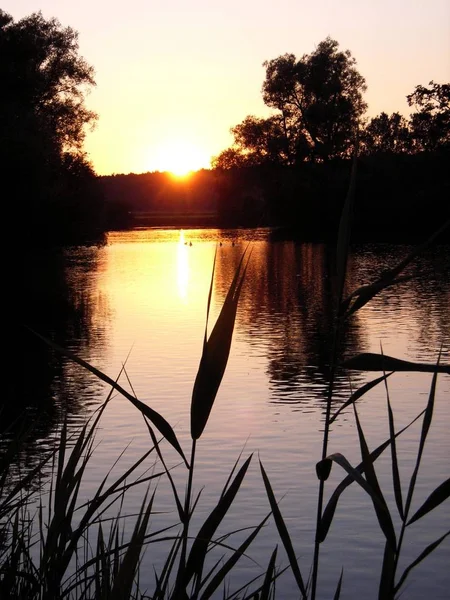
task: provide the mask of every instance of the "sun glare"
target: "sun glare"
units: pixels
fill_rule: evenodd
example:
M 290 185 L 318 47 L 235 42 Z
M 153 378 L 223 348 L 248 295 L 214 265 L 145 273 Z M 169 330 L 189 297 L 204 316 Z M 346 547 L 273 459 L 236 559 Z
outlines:
M 194 171 L 209 167 L 209 158 L 206 152 L 204 152 L 198 147 L 188 142 L 180 141 L 167 142 L 167 143 L 159 149 L 156 162 L 157 162 L 155 169 L 161 171 L 167 171 L 178 177 L 183 177 Z

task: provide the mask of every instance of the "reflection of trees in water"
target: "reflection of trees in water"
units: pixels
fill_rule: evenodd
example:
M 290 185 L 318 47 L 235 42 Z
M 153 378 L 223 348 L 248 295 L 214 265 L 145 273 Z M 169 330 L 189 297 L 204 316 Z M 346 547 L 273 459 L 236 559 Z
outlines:
M 332 340 L 331 256 L 326 246 L 321 244 L 296 244 L 292 242 L 273 243 L 261 242 L 255 243 L 244 286 L 238 315 L 240 331 L 245 331 L 248 343 L 252 346 L 263 346 L 269 361 L 268 374 L 274 400 L 278 402 L 309 404 L 325 397 Z M 217 263 L 217 290 L 222 299 L 237 266 L 242 249 L 224 249 Z M 348 325 L 344 334 L 344 342 L 338 350 L 338 355 L 359 353 L 361 345 L 360 319 L 356 316 Z M 347 378 L 337 378 L 337 393 L 342 388 L 348 391 Z
M 92 353 L 99 354 L 104 349 L 108 315 L 107 308 L 97 294 L 96 284 L 99 258 L 102 252 L 100 248 L 84 248 L 77 251 L 23 257 L 10 267 L 7 279 L 9 291 L 6 330 L 7 350 L 5 355 L 7 379 L 4 400 L 0 405 L 2 412 L 0 435 L 12 423 L 11 436 L 22 426 L 34 425 L 20 456 L 25 464 L 37 459 L 37 439 L 45 444 L 65 414 L 70 422 L 75 423 L 85 415 L 85 405 L 95 394 L 93 379 L 79 369 L 75 370 L 71 364 L 30 332 L 24 325 L 33 329 L 88 360 Z
M 450 247 L 446 245 L 436 245 L 414 260 L 405 272 L 413 278 L 397 287 L 388 288 L 372 300 L 368 308 L 373 316 L 377 316 L 381 320 L 389 311 L 389 319 L 386 323 L 385 327 L 401 327 L 404 323 L 408 323 L 408 336 L 417 355 L 409 357 L 418 360 L 434 361 L 442 343 L 443 351 L 449 353 L 450 337 L 450 321 L 449 317 L 450 297 Z M 357 281 L 367 283 L 374 280 L 384 270 L 392 267 L 409 254 L 411 246 L 394 246 L 386 244 L 357 246 L 353 250 L 349 267 L 350 275 L 354 288 Z
M 273 243 L 262 241 L 253 243 L 253 251 L 238 311 L 238 326 L 251 347 L 262 348 L 269 360 L 268 374 L 274 402 L 310 404 L 325 397 L 332 340 L 332 314 L 331 278 L 334 249 L 322 244 L 296 244 L 292 242 Z M 416 277 L 400 286 L 386 289 L 346 324 L 338 354 L 339 360 L 367 350 L 365 324 L 377 317 L 380 338 L 404 327 L 405 335 L 419 355 L 408 358 L 433 361 L 442 342 L 447 353 L 450 341 L 450 322 L 448 318 L 450 302 L 450 254 L 447 246 L 438 246 L 415 261 L 408 272 Z M 353 249 L 348 265 L 347 288 L 348 292 L 375 280 L 383 270 L 392 267 L 409 252 L 410 247 L 389 245 L 362 245 Z M 220 248 L 216 274 L 216 293 L 221 304 L 238 264 L 243 246 L 232 248 Z M 349 396 L 348 374 L 340 372 L 336 382 L 336 398 Z M 353 390 L 367 378 L 361 374 L 355 371 L 351 375 Z

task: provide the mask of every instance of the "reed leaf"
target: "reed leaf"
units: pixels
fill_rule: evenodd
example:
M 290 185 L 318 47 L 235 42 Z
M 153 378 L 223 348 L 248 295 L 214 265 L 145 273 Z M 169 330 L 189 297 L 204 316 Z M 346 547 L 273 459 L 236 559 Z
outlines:
M 374 493 L 374 496 L 371 496 L 372 501 L 376 495 L 378 502 L 373 501 L 374 507 L 380 526 L 387 540 L 391 545 L 394 552 L 396 548 L 396 536 L 391 516 L 387 505 L 378 482 L 374 466 L 370 454 L 362 427 L 357 413 L 356 406 L 353 405 L 360 445 L 362 460 L 367 481 Z
M 271 514 L 270 512 L 259 524 L 236 550 L 213 577 L 201 595 L 201 600 L 206 600 L 210 598 L 225 579 L 228 574 L 239 560 L 256 537 L 269 518 Z
M 207 550 L 213 536 L 229 509 L 238 491 L 247 471 L 253 455 L 251 454 L 241 467 L 225 493 L 220 498 L 216 506 L 211 512 L 201 527 L 192 545 L 185 568 L 184 580 L 186 586 L 195 574 L 200 579 L 207 551 Z
M 153 493 L 146 507 L 148 491 L 147 491 L 143 500 L 140 513 L 136 522 L 132 536 L 126 552 L 114 581 L 113 587 L 111 591 L 110 600 L 123 600 L 131 597 L 131 593 L 144 542 L 146 532 L 152 508 L 154 497 Z
M 377 511 L 382 514 L 383 527 L 386 527 L 385 523 L 390 520 L 390 515 L 385 505 L 384 498 L 380 498 L 378 493 L 372 489 L 371 485 L 361 476 L 361 472 L 366 468 L 369 461 L 367 460 L 362 462 L 360 466 L 361 468 L 354 468 L 349 462 L 343 454 L 339 453 L 334 453 L 319 462 L 317 466 L 321 465 L 325 465 L 328 470 L 332 462 L 336 462 L 338 464 L 347 472 L 351 479 L 350 484 L 353 480 L 360 485 L 368 494 L 377 508 Z M 326 538 L 319 535 L 319 539 L 322 541 Z M 390 440 L 386 443 L 385 447 L 389 446 Z M 324 523 L 324 515 L 322 518 L 322 526 Z M 369 455 L 372 462 L 373 462 L 372 455 Z M 328 530 L 330 522 L 328 524 L 327 530 Z
M 248 245 L 243 253 L 232 282 L 217 320 L 210 335 L 207 340 L 207 326 L 210 306 L 211 292 L 208 299 L 207 318 L 202 354 L 199 367 L 194 384 L 191 402 L 191 436 L 194 441 L 202 435 L 210 414 L 228 362 L 239 298 L 247 267 L 249 257 L 244 266 L 244 259 L 248 249 Z
M 341 215 L 338 232 L 337 245 L 336 267 L 337 289 L 337 298 L 340 304 L 344 288 L 350 236 L 352 216 L 355 197 L 357 165 L 357 150 L 353 159 L 349 186 L 343 209 Z
M 450 226 L 450 220 L 448 220 L 424 242 L 416 247 L 403 259 L 394 267 L 385 271 L 379 279 L 373 283 L 359 288 L 352 293 L 342 304 L 341 309 L 341 314 L 345 313 L 348 316 L 355 312 L 370 301 L 375 295 L 387 287 L 401 283 L 411 278 L 410 276 L 398 277 L 403 270 L 419 255 L 436 241 L 441 234 Z
M 409 485 L 407 497 L 405 505 L 405 515 L 408 516 L 418 473 L 426 440 L 431 424 L 434 406 L 435 394 L 439 362 L 441 353 L 440 352 L 432 379 L 428 400 L 423 419 L 421 433 L 415 467 L 414 468 Z
M 262 600 L 269 600 L 272 587 L 274 579 L 276 558 L 277 554 L 278 546 L 276 545 L 273 551 L 269 561 L 259 598 Z
M 450 365 L 418 363 L 403 360 L 380 354 L 372 353 L 362 353 L 343 362 L 342 366 L 347 369 L 366 371 L 403 371 L 407 372 L 411 371 L 416 372 L 434 372 L 450 374 Z
M 296 581 L 303 598 L 307 597 L 306 589 L 297 560 L 289 533 L 279 508 L 268 477 L 260 460 L 259 463 L 267 495 L 272 512 L 274 516 L 275 523 L 282 542 L 289 560 L 290 565 Z
M 341 591 L 343 576 L 343 569 L 341 569 L 341 573 L 339 578 L 336 590 L 334 595 L 333 600 L 339 600 Z
M 393 600 L 393 594 L 395 570 L 395 561 L 396 555 L 394 550 L 388 540 L 386 540 L 380 579 L 378 600 Z
M 99 379 L 108 384 L 130 401 L 144 416 L 148 418 L 180 455 L 187 466 L 189 466 L 174 431 L 170 425 L 162 415 L 139 400 L 108 376 L 79 357 L 70 351 L 62 347 L 30 328 L 30 331 L 59 353 L 63 355 L 92 373 Z
M 421 518 L 439 505 L 450 497 L 450 478 L 448 478 L 433 491 L 422 505 L 416 512 L 409 520 L 407 524 L 408 526 Z
M 401 577 L 398 583 L 395 587 L 395 593 L 397 593 L 405 581 L 411 570 L 416 566 L 423 560 L 441 544 L 450 534 L 450 530 L 445 533 L 445 534 L 435 541 L 426 547 L 422 553 L 406 568 Z
M 395 430 L 394 417 L 390 401 L 389 392 L 386 379 L 385 382 L 388 413 L 388 418 L 390 437 L 391 442 L 390 446 L 391 450 L 391 457 L 392 471 L 394 494 L 397 507 L 401 519 L 403 522 L 405 518 L 404 514 L 403 501 L 400 477 L 397 454 L 395 434 Z
M 387 379 L 387 378 L 394 373 L 392 372 L 384 375 L 371 381 L 366 383 L 353 393 L 347 401 L 342 405 L 339 408 L 330 418 L 330 424 L 332 424 L 343 410 L 349 406 L 353 404 L 360 398 L 377 385 L 381 382 Z
M 394 279 L 390 271 L 384 273 L 383 277 L 375 282 L 361 287 L 354 291 L 343 303 L 341 313 L 345 313 L 345 316 L 348 317 L 364 306 L 374 297 L 380 292 L 385 289 L 411 280 L 412 276 L 406 276 L 395 278 Z

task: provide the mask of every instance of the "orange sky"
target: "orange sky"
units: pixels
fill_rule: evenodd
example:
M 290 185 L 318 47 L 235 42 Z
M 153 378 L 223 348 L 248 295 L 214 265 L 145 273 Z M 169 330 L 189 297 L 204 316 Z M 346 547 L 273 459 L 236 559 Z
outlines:
M 450 2 L 446 0 L 318 0 L 314 2 L 295 0 L 262 1 L 250 0 L 230 0 L 221 3 L 208 0 L 130 0 L 125 3 L 115 1 L 59 0 L 3 0 L 1 8 L 17 19 L 41 10 L 45 18 L 55 17 L 64 25 L 70 25 L 79 32 L 80 54 L 95 68 L 97 85 L 87 102 L 100 116 L 96 129 L 87 136 L 86 148 L 97 172 L 101 174 L 208 168 L 211 157 L 230 145 L 232 140 L 229 129 L 250 114 L 265 116 L 269 114 L 261 99 L 261 88 L 265 73 L 262 63 L 287 52 L 300 56 L 311 51 L 328 35 L 337 40 L 341 48 L 351 50 L 368 85 L 366 96 L 370 115 L 396 111 L 407 113 L 406 95 L 418 84 L 426 85 L 431 80 L 441 83 L 450 81 Z

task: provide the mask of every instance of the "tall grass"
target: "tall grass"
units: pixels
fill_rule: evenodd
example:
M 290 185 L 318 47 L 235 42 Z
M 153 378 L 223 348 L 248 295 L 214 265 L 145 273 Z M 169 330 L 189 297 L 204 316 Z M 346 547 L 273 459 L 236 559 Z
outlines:
M 110 600 L 147 598 L 179 600 L 218 597 L 262 600 L 277 597 L 277 579 L 289 568 L 301 598 L 316 600 L 323 566 L 321 553 L 343 492 L 352 484 L 358 484 L 367 495 L 385 540 L 379 579 L 379 598 L 389 600 L 401 596 L 407 579 L 414 568 L 440 545 L 450 531 L 444 531 L 432 544 L 418 550 L 417 558 L 405 567 L 400 568 L 404 539 L 415 523 L 450 497 L 450 478 L 440 484 L 413 514 L 411 509 L 423 452 L 432 420 L 438 374 L 450 374 L 450 365 L 441 364 L 440 352 L 435 365 L 407 362 L 383 354 L 361 354 L 339 365 L 337 352 L 346 321 L 387 287 L 400 285 L 407 277 L 402 273 L 418 254 L 432 244 L 444 227 L 376 281 L 348 293 L 345 286 L 354 199 L 356 159 L 338 233 L 334 285 L 335 317 L 321 456 L 317 458 L 317 512 L 309 517 L 315 524 L 314 548 L 309 573 L 302 572 L 289 528 L 282 514 L 270 478 L 261 460 L 258 464 L 271 511 L 254 527 L 219 535 L 219 531 L 236 498 L 254 455 L 238 458 L 213 509 L 199 526 L 193 527 L 193 517 L 201 494 L 193 495 L 196 466 L 196 450 L 207 424 L 228 362 L 241 289 L 251 254 L 251 245 L 245 248 L 219 315 L 210 333 L 209 318 L 214 278 L 214 264 L 209 291 L 202 354 L 191 397 L 191 447 L 186 454 L 168 420 L 119 384 L 119 377 L 127 376 L 125 367 L 115 380 L 35 331 L 44 342 L 109 385 L 111 391 L 103 404 L 75 436 L 70 438 L 66 422 L 61 425 L 59 445 L 19 482 L 11 478 L 10 467 L 20 449 L 23 433 L 13 438 L 0 460 L 0 598 L 53 600 L 65 598 Z M 149 450 L 118 477 L 109 470 L 88 502 L 81 501 L 80 488 L 95 447 L 95 432 L 114 391 L 129 399 L 144 420 L 149 434 Z M 425 408 L 405 427 L 397 431 L 387 381 L 397 371 L 432 371 L 432 381 Z M 231 590 L 227 580 L 269 519 L 275 524 L 279 539 L 259 576 L 238 590 Z M 359 400 L 377 385 L 384 385 L 389 437 L 375 449 L 369 449 L 357 408 Z M 341 453 L 328 454 L 331 426 L 349 406 L 353 410 L 361 456 L 355 463 Z M 406 487 L 400 476 L 397 438 L 419 419 L 422 423 L 414 468 Z M 170 528 L 153 531 L 150 526 L 159 479 L 165 478 L 170 486 L 178 520 Z M 335 410 L 334 387 L 336 370 L 343 367 L 349 370 L 376 371 L 383 373 L 357 389 Z M 143 590 L 140 584 L 141 560 L 149 547 L 160 553 L 167 548 L 160 569 L 155 568 L 153 590 Z M 376 471 L 376 461 L 384 451 L 389 451 L 396 514 L 389 508 Z M 168 442 L 180 457 L 180 466 L 185 469 L 185 490 L 181 494 L 165 459 L 163 441 Z M 136 515 L 125 514 L 127 492 L 138 485 L 146 487 L 141 506 Z M 331 491 L 326 486 L 333 463 L 346 472 L 341 482 Z M 41 478 L 44 469 L 51 472 L 44 491 L 29 484 Z M 336 600 L 346 587 L 345 570 L 341 571 L 334 594 Z M 279 544 L 285 551 L 289 565 L 278 566 Z M 137 473 L 153 457 L 152 472 Z M 211 549 L 223 549 L 223 557 L 213 560 Z M 126 535 L 125 523 L 134 522 L 131 534 Z M 239 543 L 232 542 L 234 533 L 240 534 Z

